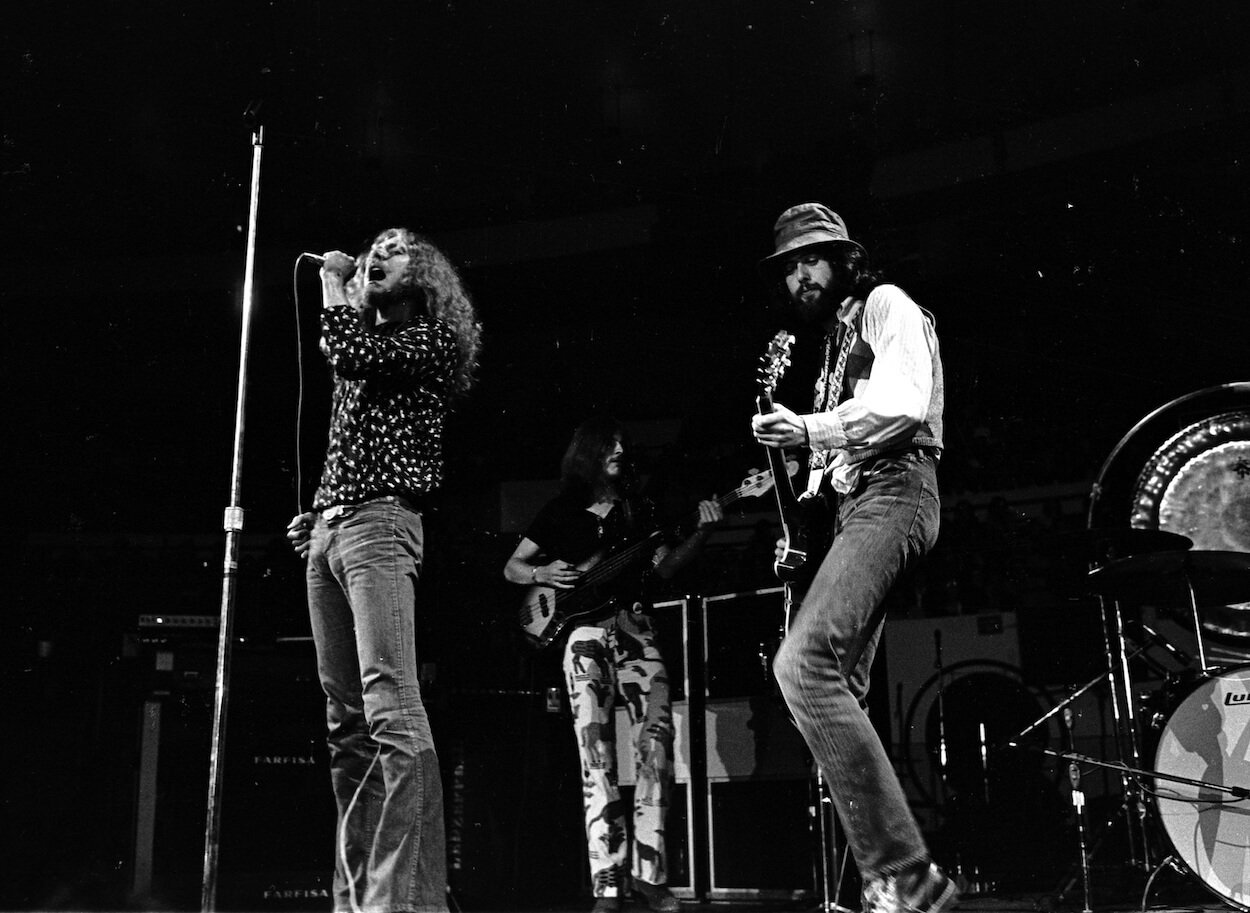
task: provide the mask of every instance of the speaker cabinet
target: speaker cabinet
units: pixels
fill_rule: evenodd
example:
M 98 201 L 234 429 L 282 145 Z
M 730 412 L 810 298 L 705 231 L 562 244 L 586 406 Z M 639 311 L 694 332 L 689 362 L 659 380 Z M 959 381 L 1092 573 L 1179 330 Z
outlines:
M 544 693 L 481 689 L 453 692 L 435 719 L 435 739 L 444 771 L 449 881 L 457 904 L 464 909 L 552 909 L 576 904 L 589 881 L 582 807 L 581 769 L 571 722 L 566 712 L 549 712 Z
M 218 869 L 218 908 L 224 910 L 323 910 L 329 905 L 335 823 L 325 742 L 324 699 L 317 678 L 312 642 L 298 641 L 261 651 L 237 649 L 232 659 L 221 795 L 221 824 Z M 136 903 L 171 909 L 199 909 L 200 903 L 214 691 L 215 645 L 203 643 L 165 646 L 153 656 L 153 683 L 143 703 L 136 793 L 132 892 Z
M 700 612 L 706 643 L 706 700 L 704 708 L 707 790 L 696 794 L 691 778 L 689 701 L 673 702 L 675 787 L 668 825 L 670 885 L 679 897 L 692 897 L 691 861 L 706 861 L 708 899 L 794 900 L 812 892 L 816 847 L 813 841 L 812 769 L 805 743 L 788 717 L 771 679 L 771 660 L 779 641 L 783 616 L 780 589 L 712 597 L 686 606 L 689 612 Z M 635 782 L 627 711 L 618 707 L 616 718 L 618 778 L 627 787 Z M 696 802 L 705 807 L 708 827 L 707 846 L 691 846 L 693 826 L 687 810 Z
M 782 708 L 770 697 L 710 700 L 705 707 L 708 781 L 740 779 L 807 779 L 811 773 L 810 758 L 803 740 Z M 673 714 L 675 730 L 674 759 L 674 776 L 677 783 L 688 783 L 690 779 L 690 751 L 688 701 L 673 701 Z M 618 782 L 622 785 L 634 785 L 632 746 L 628 738 L 629 727 L 628 712 L 619 706 L 615 711 Z
M 710 898 L 715 899 L 752 898 L 800 898 L 813 890 L 813 866 L 816 860 L 814 839 L 811 833 L 813 784 L 809 779 L 792 779 L 770 780 L 734 779 L 709 782 L 709 820 Z

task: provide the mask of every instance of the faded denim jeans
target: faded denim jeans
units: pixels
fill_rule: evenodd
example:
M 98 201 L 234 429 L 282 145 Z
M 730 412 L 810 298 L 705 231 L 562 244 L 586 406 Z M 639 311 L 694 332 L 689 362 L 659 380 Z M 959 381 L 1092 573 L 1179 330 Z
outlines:
M 792 715 L 826 781 L 860 873 L 866 880 L 899 873 L 929 860 L 928 852 L 891 762 L 866 712 L 869 673 L 881 632 L 886 596 L 905 570 L 933 546 L 939 530 L 939 504 L 933 458 L 915 451 L 877 457 L 866 464 L 856 489 L 842 499 L 837 515 L 834 539 L 794 617 L 774 661 L 774 672 Z
M 419 688 L 415 636 L 415 593 L 423 559 L 423 528 L 420 514 L 395 497 L 384 497 L 346 508 L 330 519 L 319 513 L 312 534 L 307 570 L 308 600 L 321 684 L 326 694 L 331 777 L 339 821 L 335 842 L 334 909 L 384 913 L 447 910 L 445 840 L 440 770 Z

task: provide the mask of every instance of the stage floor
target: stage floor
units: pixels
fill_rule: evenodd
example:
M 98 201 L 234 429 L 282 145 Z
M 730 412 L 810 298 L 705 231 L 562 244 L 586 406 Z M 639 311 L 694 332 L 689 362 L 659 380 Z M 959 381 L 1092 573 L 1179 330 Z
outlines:
M 692 900 L 681 900 L 681 913 L 827 913 L 817 904 L 738 899 L 740 900 L 709 900 L 703 903 L 696 903 Z M 1070 910 L 1075 913 L 1083 909 L 1083 904 L 1054 906 L 1047 897 L 1022 897 L 1018 898 L 976 898 L 962 902 L 955 908 L 955 913 L 1053 913 L 1057 910 Z M 475 910 L 464 908 L 461 913 L 589 913 L 591 902 L 562 905 L 556 907 L 497 908 Z M 1155 904 L 1145 908 L 1150 913 L 1220 913 L 1235 908 L 1230 905 L 1204 902 L 1200 904 Z M 1141 913 L 1141 903 L 1103 904 L 1090 905 L 1095 913 Z M 623 913 L 645 913 L 646 905 L 630 900 L 621 908 Z M 833 913 L 858 913 L 858 911 L 839 907 Z M 452 907 L 452 913 L 456 913 L 457 908 Z
M 953 909 L 958 913 L 1072 913 L 1081 913 L 1085 906 L 1080 898 L 1056 904 L 1053 894 L 1002 896 L 978 896 L 963 900 Z M 697 902 L 690 900 L 681 900 L 682 913 L 858 913 L 858 909 L 839 907 L 827 912 L 820 904 L 808 900 L 790 901 L 743 899 Z M 1152 903 L 1144 908 L 1149 913 L 1221 913 L 1236 907 L 1205 898 L 1195 903 Z M 534 913 L 588 913 L 593 903 L 588 900 L 583 903 L 567 903 L 556 906 L 479 909 L 452 907 L 452 913 L 518 913 L 525 910 Z M 1141 897 L 1103 904 L 1093 903 L 1090 908 L 1097 913 L 1142 913 Z M 623 906 L 623 913 L 645 913 L 647 907 L 641 902 L 629 900 Z
M 1089 908 L 1096 913 L 1211 913 L 1239 909 L 1232 904 L 1222 903 L 1204 887 L 1191 881 L 1157 885 L 1144 906 L 1140 885 L 1134 891 L 1122 890 L 1115 894 L 1096 895 Z M 989 895 L 981 894 L 963 898 L 954 909 L 957 913 L 1082 913 L 1085 907 L 1082 890 L 1078 887 L 1061 898 L 1054 892 Z M 682 913 L 858 913 L 858 904 L 826 908 L 813 898 L 804 896 L 790 899 L 733 898 L 697 902 L 692 899 L 681 899 Z M 452 913 L 519 913 L 525 911 L 548 913 L 588 913 L 593 903 L 590 899 L 580 902 L 565 902 L 548 906 L 492 907 L 478 908 L 456 905 L 453 898 Z M 639 901 L 627 898 L 622 913 L 645 913 L 647 907 Z

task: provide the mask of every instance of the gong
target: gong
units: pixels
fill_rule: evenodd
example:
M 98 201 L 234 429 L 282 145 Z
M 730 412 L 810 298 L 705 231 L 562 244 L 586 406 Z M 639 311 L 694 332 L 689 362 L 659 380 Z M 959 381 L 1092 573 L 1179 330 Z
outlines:
M 1171 437 L 1147 460 L 1135 483 L 1130 522 L 1134 528 L 1162 530 L 1191 538 L 1195 550 L 1250 552 L 1250 411 L 1225 411 L 1193 423 Z M 1203 608 L 1201 615 L 1204 632 L 1231 645 L 1250 650 L 1250 602 Z

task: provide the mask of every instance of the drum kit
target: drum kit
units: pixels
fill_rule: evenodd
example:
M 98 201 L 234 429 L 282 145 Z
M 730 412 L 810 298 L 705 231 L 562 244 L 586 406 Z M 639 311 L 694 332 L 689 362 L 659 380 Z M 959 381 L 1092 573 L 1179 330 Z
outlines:
M 1112 454 L 1095 485 L 1085 538 L 1091 554 L 1084 594 L 1097 600 L 1103 620 L 1105 670 L 1006 743 L 1019 749 L 1024 737 L 1061 712 L 1070 725 L 1072 702 L 1095 687 L 1108 687 L 1118 759 L 1099 759 L 1070 750 L 1036 749 L 1069 765 L 1086 912 L 1092 907 L 1091 858 L 1079 771 L 1098 767 L 1118 773 L 1123 796 L 1114 824 L 1124 824 L 1129 866 L 1147 875 L 1145 894 L 1165 867 L 1189 876 L 1229 906 L 1250 912 L 1250 637 L 1250 423 L 1250 411 L 1222 412 L 1186 426 L 1157 450 L 1137 479 L 1129 527 L 1098 527 L 1093 520 L 1103 478 L 1128 436 Z M 1162 688 L 1168 703 L 1150 710 L 1133 678 L 1145 667 L 1133 661 L 1154 645 L 1167 651 L 1175 667 Z M 1135 617 L 1148 606 L 1167 612 L 1196 645 L 1193 655 Z M 1235 393 L 1246 394 L 1250 385 L 1238 384 Z

